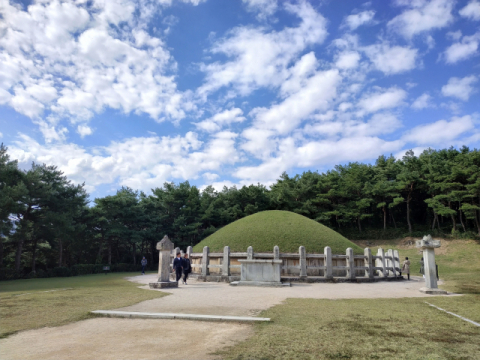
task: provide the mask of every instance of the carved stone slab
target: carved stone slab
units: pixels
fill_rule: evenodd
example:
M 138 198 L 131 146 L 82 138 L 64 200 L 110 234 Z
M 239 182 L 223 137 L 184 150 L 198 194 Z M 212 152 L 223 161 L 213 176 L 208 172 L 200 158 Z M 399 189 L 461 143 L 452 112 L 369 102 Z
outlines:
M 170 251 L 174 249 L 174 245 L 170 240 L 166 234 L 163 239 L 159 242 L 157 243 L 156 248 L 157 250 L 162 251 Z

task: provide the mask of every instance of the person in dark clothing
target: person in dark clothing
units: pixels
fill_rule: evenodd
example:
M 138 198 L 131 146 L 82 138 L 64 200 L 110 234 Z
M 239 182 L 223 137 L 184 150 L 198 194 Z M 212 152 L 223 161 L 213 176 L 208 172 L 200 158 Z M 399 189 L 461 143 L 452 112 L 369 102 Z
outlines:
M 176 273 L 176 280 L 178 283 L 178 280 L 182 277 L 183 259 L 181 258 L 181 254 L 179 251 L 176 255 L 176 257 L 174 260 L 173 265 L 173 269 Z
M 187 285 L 187 279 L 190 272 L 191 274 L 191 264 L 189 259 L 188 254 L 185 254 L 183 260 L 183 273 L 184 275 L 183 280 L 183 284 Z
M 145 275 L 145 270 L 147 263 L 147 261 L 145 257 L 143 257 L 143 259 L 141 261 L 142 271 L 142 275 Z

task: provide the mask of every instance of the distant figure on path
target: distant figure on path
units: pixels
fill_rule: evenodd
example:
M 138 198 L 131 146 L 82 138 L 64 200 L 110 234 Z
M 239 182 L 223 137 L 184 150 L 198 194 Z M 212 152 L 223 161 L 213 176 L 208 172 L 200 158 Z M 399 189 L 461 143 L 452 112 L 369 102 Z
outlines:
M 423 276 L 423 278 L 425 278 L 424 263 L 424 258 L 422 257 L 420 261 L 420 272 Z
M 409 257 L 406 257 L 402 267 L 402 272 L 406 273 L 408 277 L 408 280 L 410 280 L 410 262 L 408 258 Z
M 141 261 L 142 271 L 142 275 L 145 275 L 145 270 L 147 263 L 147 261 L 145 257 L 143 257 L 143 259 Z
M 178 282 L 181 277 L 182 277 L 183 259 L 181 258 L 181 254 L 179 251 L 176 255 L 176 258 L 174 259 L 173 266 L 173 271 L 177 272 L 176 273 L 176 281 Z
M 192 270 L 191 269 L 191 264 L 187 252 L 184 256 L 183 261 L 183 273 L 184 275 L 183 280 L 183 284 L 187 285 L 187 279 Z

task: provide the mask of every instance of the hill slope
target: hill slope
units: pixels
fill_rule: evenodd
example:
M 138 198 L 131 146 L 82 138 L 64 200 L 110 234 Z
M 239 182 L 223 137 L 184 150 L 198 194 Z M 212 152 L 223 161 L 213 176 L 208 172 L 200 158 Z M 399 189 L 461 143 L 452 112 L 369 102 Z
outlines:
M 236 221 L 220 229 L 202 241 L 193 248 L 193 252 L 202 252 L 204 246 L 209 246 L 211 252 L 221 252 L 226 245 L 230 246 L 231 251 L 240 252 L 246 251 L 249 245 L 253 247 L 254 252 L 272 252 L 275 245 L 279 246 L 281 252 L 298 252 L 299 245 L 305 246 L 307 253 L 324 253 L 324 246 L 331 246 L 333 254 L 344 254 L 348 246 L 353 249 L 355 254 L 363 254 L 363 249 L 353 243 L 335 231 L 304 216 L 289 211 L 264 211 L 246 217 Z

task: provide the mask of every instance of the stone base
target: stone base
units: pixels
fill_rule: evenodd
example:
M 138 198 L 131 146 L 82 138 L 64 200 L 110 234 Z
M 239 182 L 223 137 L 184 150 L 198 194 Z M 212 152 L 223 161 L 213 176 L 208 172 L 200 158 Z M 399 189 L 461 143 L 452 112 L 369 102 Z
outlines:
M 230 283 L 231 286 L 249 286 L 270 287 L 290 287 L 291 285 L 290 283 L 274 282 L 270 282 L 250 281 L 235 281 Z
M 178 282 L 174 281 L 175 282 L 161 282 L 149 283 L 149 285 L 150 289 L 154 289 L 169 288 L 177 288 L 178 286 Z
M 423 287 L 419 289 L 420 292 L 428 294 L 437 295 L 447 295 L 447 291 L 441 289 L 435 288 L 431 288 Z

